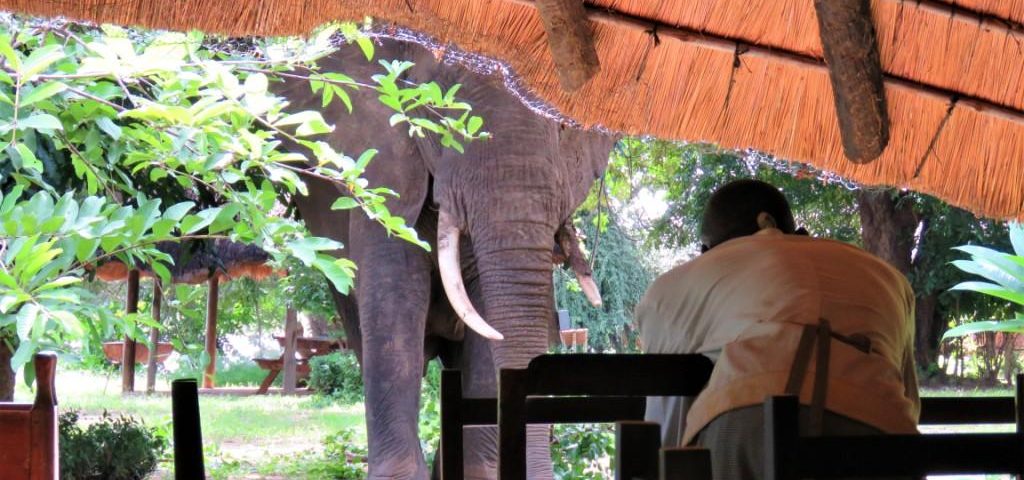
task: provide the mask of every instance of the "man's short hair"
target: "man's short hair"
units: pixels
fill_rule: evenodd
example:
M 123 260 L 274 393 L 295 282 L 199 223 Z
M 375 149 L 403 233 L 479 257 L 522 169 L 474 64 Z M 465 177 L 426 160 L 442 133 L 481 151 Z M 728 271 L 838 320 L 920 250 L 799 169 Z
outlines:
M 787 234 L 795 233 L 795 222 L 788 202 L 785 197 L 775 186 L 762 181 L 751 179 L 744 179 L 731 182 L 721 187 L 714 192 L 706 205 L 701 224 L 701 238 L 706 248 L 710 248 L 731 239 L 754 234 L 762 228 L 758 223 L 758 215 L 762 212 L 770 214 L 777 228 Z

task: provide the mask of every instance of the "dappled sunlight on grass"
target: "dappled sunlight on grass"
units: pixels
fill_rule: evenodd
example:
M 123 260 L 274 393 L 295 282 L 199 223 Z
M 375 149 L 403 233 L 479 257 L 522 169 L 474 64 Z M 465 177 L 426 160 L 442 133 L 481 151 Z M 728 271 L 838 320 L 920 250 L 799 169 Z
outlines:
M 294 472 L 302 466 L 292 465 L 321 451 L 323 437 L 343 429 L 352 429 L 358 442 L 365 442 L 364 408 L 362 404 L 339 405 L 321 401 L 308 396 L 230 396 L 200 395 L 202 427 L 208 466 L 215 478 L 308 478 Z M 63 369 L 59 371 L 56 385 L 60 410 L 80 410 L 86 422 L 106 412 L 135 416 L 151 426 L 167 424 L 171 421 L 171 401 L 167 382 L 158 382 L 158 393 L 153 395 L 141 393 L 125 396 L 120 395 L 121 377 L 118 373 L 109 374 Z M 17 388 L 16 401 L 31 401 L 33 393 L 22 383 Z M 144 390 L 145 378 L 141 375 L 136 381 L 136 388 Z M 287 470 L 292 473 L 285 477 L 276 477 L 274 473 Z M 166 467 L 154 478 L 168 478 Z

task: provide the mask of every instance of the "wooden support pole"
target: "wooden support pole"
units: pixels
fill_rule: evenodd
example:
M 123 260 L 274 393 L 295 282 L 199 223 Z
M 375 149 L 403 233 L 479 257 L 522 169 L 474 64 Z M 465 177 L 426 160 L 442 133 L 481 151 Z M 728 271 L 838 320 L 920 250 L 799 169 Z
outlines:
M 205 349 L 209 362 L 206 366 L 203 382 L 203 388 L 215 388 L 214 377 L 216 372 L 217 342 L 217 319 L 219 288 L 218 277 L 214 276 L 209 281 L 206 327 Z
M 282 386 L 284 394 L 292 394 L 295 392 L 297 382 L 296 341 L 298 327 L 297 312 L 290 308 L 286 310 L 285 329 L 285 339 L 282 368 L 283 372 Z
M 814 0 L 824 53 L 834 94 L 837 115 L 845 154 L 848 159 L 856 163 L 867 163 L 881 155 L 889 141 L 889 121 L 877 40 L 871 14 L 869 0 Z
M 582 0 L 537 0 L 536 4 L 546 31 L 550 51 L 557 70 L 562 88 L 567 91 L 573 91 L 581 87 L 601 69 L 587 14 Z
M 155 326 L 151 328 L 149 340 L 149 353 L 147 365 L 147 380 L 146 389 L 147 393 L 151 393 L 155 392 L 156 375 L 158 362 L 158 349 L 159 337 L 160 329 Z M 161 321 L 162 291 L 162 284 L 158 278 L 154 280 L 152 308 L 152 317 L 155 324 L 159 325 Z
M 121 363 L 122 375 L 122 393 L 127 393 L 134 392 L 136 348 L 136 341 L 126 334 L 123 342 Z M 139 285 L 139 272 L 136 268 L 129 271 L 127 281 L 127 292 L 125 306 L 125 310 L 127 314 L 132 314 L 137 313 L 138 309 Z

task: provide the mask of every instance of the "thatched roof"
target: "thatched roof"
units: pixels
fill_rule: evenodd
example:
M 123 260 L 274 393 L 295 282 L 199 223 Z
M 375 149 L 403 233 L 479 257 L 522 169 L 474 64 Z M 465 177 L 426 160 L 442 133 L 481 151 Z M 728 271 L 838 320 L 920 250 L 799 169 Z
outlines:
M 998 217 L 1024 217 L 1024 5 L 1024 0 L 875 0 L 871 1 L 891 126 L 889 145 L 878 160 L 860 166 L 844 159 L 829 77 L 824 62 L 813 0 L 586 0 L 601 70 L 581 88 L 567 94 L 560 86 L 536 4 L 527 0 L 181 0 L 0 0 L 0 8 L 29 13 L 170 29 L 197 29 L 234 35 L 298 34 L 331 20 L 373 17 L 428 33 L 439 40 L 505 60 L 535 93 L 578 121 L 630 133 L 693 141 L 712 141 L 731 148 L 750 148 L 833 172 L 867 185 L 884 184 L 927 192 L 982 214 Z
M 260 280 L 276 273 L 268 264 L 269 254 L 258 247 L 218 239 L 212 246 L 197 242 L 191 242 L 184 244 L 173 242 L 163 242 L 157 245 L 158 250 L 169 255 L 175 262 L 169 269 L 174 283 L 199 284 L 215 277 L 223 281 L 244 277 Z M 96 278 L 106 281 L 118 281 L 126 279 L 129 268 L 122 262 L 114 260 L 102 264 L 95 269 Z M 139 267 L 141 277 L 156 277 L 151 267 L 146 265 Z

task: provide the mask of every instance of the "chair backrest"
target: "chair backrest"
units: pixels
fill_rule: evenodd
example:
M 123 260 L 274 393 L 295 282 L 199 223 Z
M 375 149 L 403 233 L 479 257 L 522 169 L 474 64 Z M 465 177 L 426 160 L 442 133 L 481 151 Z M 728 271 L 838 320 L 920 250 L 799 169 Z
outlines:
M 793 396 L 771 397 L 765 402 L 765 478 L 769 480 L 808 478 L 876 477 L 883 476 L 923 476 L 933 474 L 1002 473 L 1024 474 L 1024 439 L 1022 427 L 1024 406 L 1021 402 L 1024 376 L 1017 376 L 1017 402 L 1012 419 L 1016 421 L 1016 431 L 1012 433 L 954 433 L 948 434 L 800 437 L 798 419 L 799 403 Z M 922 418 L 942 424 L 977 422 L 1002 422 L 1008 420 L 1006 398 L 998 400 L 963 399 L 961 405 L 963 411 L 985 405 L 995 408 L 995 412 L 952 413 L 955 400 L 946 399 L 923 402 Z
M 532 360 L 526 369 L 501 369 L 499 376 L 498 423 L 499 427 L 499 475 L 502 480 L 526 480 L 526 424 L 609 422 L 642 419 L 646 396 L 692 396 L 698 394 L 709 379 L 713 366 L 712 362 L 700 354 L 556 354 L 539 356 Z
M 535 358 L 525 370 L 503 370 L 502 375 L 505 394 L 510 400 L 499 407 L 498 399 L 471 399 L 462 397 L 461 372 L 457 370 L 443 370 L 441 381 L 441 478 L 445 480 L 461 480 L 463 476 L 463 426 L 499 424 L 499 409 L 511 418 L 515 409 L 524 414 L 522 418 L 513 423 L 525 438 L 525 423 L 608 423 L 626 420 L 642 420 L 646 406 L 646 396 L 693 395 L 701 389 L 710 375 L 712 364 L 707 358 L 698 355 L 571 354 L 567 355 L 543 355 Z M 514 397 L 508 390 L 515 385 L 511 390 L 528 392 Z M 525 466 L 525 449 L 522 461 Z
M 49 352 L 44 352 L 36 355 L 34 359 L 37 386 L 34 404 L 0 403 L 0 478 L 7 480 L 57 480 L 59 474 L 58 435 L 55 388 L 56 354 Z

